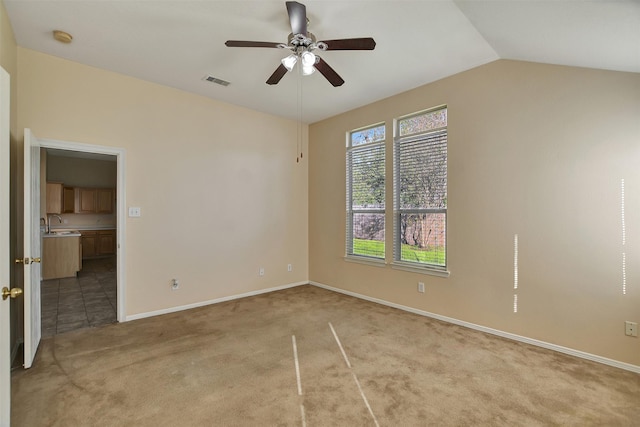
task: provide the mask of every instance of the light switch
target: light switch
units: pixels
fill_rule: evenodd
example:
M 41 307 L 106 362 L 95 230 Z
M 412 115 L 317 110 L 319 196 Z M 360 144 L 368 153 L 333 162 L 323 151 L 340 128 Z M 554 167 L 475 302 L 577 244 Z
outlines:
M 129 217 L 140 217 L 141 215 L 141 208 L 139 207 L 129 207 Z

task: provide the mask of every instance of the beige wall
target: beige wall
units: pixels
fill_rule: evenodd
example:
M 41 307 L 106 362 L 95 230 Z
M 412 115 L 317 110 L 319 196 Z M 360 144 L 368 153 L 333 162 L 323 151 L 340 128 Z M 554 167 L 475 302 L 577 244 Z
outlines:
M 297 126 L 294 122 L 106 71 L 82 65 L 18 47 L 19 91 L 19 129 L 29 126 L 37 137 L 124 148 L 126 152 L 126 205 L 141 207 L 143 217 L 126 219 L 126 315 L 134 315 L 304 281 L 308 278 L 307 199 L 307 162 L 296 163 Z M 180 280 L 180 290 L 170 291 L 171 278 Z M 259 267 L 265 267 L 265 277 L 258 277 Z M 293 272 L 287 273 L 287 263 L 293 264 Z
M 320 283 L 453 318 L 640 366 L 640 339 L 624 336 L 624 320 L 640 321 L 640 75 L 502 60 L 436 82 L 309 126 L 309 201 L 310 279 Z M 448 105 L 449 127 L 449 169 L 448 258 L 450 278 L 444 278 L 345 262 L 345 131 L 383 121 L 388 125 L 387 185 L 387 262 L 391 262 L 392 208 L 392 118 L 443 104 Z M 513 255 L 515 234 L 519 234 L 519 313 L 513 313 Z M 621 180 L 625 181 L 626 246 L 622 247 Z M 622 289 L 622 251 L 626 252 L 626 296 Z M 426 294 L 417 294 L 417 281 L 426 283 Z
M 17 87 L 17 47 L 12 28 L 3 2 L 0 2 L 0 65 L 11 75 L 11 96 L 12 100 L 11 111 L 11 129 L 13 134 L 17 121 L 17 116 L 16 111 L 17 103 L 13 102 L 15 99 Z

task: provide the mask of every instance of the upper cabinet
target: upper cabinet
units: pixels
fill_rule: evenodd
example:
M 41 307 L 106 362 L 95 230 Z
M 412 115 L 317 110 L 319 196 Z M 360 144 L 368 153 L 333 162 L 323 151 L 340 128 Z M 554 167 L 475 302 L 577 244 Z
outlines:
M 76 188 L 75 191 L 76 200 L 75 201 L 75 213 L 96 213 L 96 196 L 95 189 L 89 188 Z
M 75 213 L 75 191 L 73 187 L 67 187 L 63 187 L 62 203 L 63 213 Z
M 46 187 L 46 213 L 51 214 L 74 213 L 87 213 L 110 214 L 114 212 L 115 196 L 115 190 L 112 188 L 81 188 L 65 187 L 63 183 L 51 182 L 47 182 Z
M 109 188 L 100 188 L 96 190 L 96 213 L 114 213 L 114 190 Z
M 46 182 L 46 214 L 61 214 L 63 207 L 63 184 L 54 182 Z
M 108 214 L 113 213 L 114 201 L 114 189 L 108 188 L 75 188 L 75 213 L 93 213 Z

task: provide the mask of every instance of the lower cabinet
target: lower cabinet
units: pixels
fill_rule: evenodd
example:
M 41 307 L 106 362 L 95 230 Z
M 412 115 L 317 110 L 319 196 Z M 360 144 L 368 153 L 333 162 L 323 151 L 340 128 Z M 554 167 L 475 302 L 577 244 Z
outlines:
M 82 238 L 82 259 L 111 255 L 116 253 L 116 230 L 81 230 Z
M 79 256 L 80 248 L 80 237 L 75 236 L 73 237 L 48 237 L 42 239 L 42 280 L 54 279 L 70 277 L 74 277 L 81 268 L 81 261 Z
M 84 259 L 88 258 L 92 258 L 96 256 L 96 249 L 97 231 L 85 231 L 81 231 L 82 249 L 82 258 Z

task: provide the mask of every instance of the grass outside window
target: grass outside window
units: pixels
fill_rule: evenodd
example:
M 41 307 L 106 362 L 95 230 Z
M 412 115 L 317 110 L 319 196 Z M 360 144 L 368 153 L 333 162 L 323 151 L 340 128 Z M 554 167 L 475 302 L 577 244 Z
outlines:
M 445 247 L 425 248 L 421 248 L 414 246 L 403 244 L 401 252 L 401 261 L 409 261 L 424 264 L 440 265 L 445 266 Z M 353 246 L 353 251 L 354 255 L 368 256 L 372 256 L 381 258 L 385 258 L 385 245 L 383 241 L 359 239 L 354 239 Z

